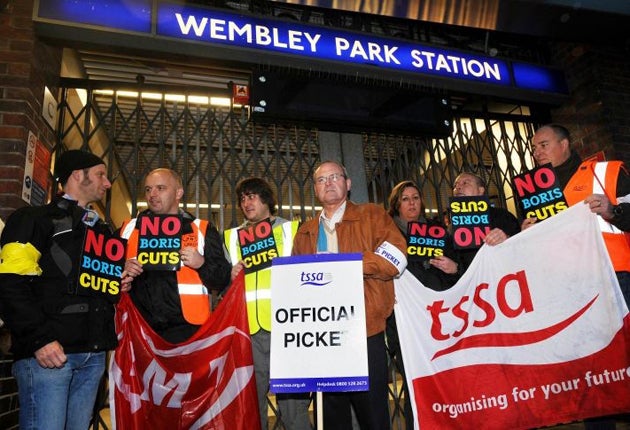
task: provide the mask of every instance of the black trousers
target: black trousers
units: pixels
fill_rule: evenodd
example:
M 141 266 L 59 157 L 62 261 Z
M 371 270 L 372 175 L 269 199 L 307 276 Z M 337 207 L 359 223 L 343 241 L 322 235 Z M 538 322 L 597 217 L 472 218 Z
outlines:
M 361 430 L 386 430 L 390 429 L 387 386 L 388 377 L 387 359 L 384 334 L 383 332 L 367 338 L 369 380 L 370 386 L 369 391 L 353 392 L 323 393 L 324 430 L 347 430 L 352 429 L 352 419 L 351 408 L 354 408 Z

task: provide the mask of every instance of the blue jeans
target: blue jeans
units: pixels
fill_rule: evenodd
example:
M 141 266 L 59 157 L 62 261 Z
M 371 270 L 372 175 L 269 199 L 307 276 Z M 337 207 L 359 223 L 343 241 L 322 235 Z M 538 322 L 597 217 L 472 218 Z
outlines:
M 37 430 L 41 429 L 62 430 L 85 430 L 89 428 L 98 388 L 105 369 L 106 351 L 96 353 L 81 353 L 67 354 L 67 361 L 63 368 L 50 369 L 41 367 L 34 358 L 20 359 L 13 364 L 12 373 L 18 384 L 19 409 L 19 421 L 21 430 Z

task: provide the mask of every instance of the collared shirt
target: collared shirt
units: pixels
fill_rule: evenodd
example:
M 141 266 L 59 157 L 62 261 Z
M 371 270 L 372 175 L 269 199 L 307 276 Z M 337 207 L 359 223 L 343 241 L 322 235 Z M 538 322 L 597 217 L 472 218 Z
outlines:
M 332 230 L 334 230 L 336 224 L 342 220 L 346 208 L 347 200 L 345 200 L 334 213 L 330 219 L 326 217 L 324 209 L 320 215 L 320 221 L 324 221 L 328 227 Z
M 97 212 L 92 209 L 88 207 L 80 207 L 85 210 L 85 212 L 82 218 L 82 222 L 86 225 L 93 227 L 99 220 L 99 216 Z M 69 195 L 70 194 L 65 193 L 62 197 L 63 198 L 70 201 L 77 201 Z

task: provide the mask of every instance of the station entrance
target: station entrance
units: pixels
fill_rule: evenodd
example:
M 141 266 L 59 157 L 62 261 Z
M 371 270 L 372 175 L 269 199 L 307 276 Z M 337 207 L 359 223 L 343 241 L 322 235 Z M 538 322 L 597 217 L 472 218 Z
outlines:
M 385 205 L 390 190 L 399 181 L 409 179 L 416 181 L 422 189 L 429 216 L 437 215 L 447 207 L 454 179 L 463 170 L 475 172 L 486 180 L 491 201 L 516 213 L 516 206 L 511 189 L 512 177 L 533 167 L 533 159 L 528 143 L 537 125 L 528 105 L 500 102 L 491 98 L 469 95 L 449 95 L 452 111 L 452 134 L 441 138 L 419 135 L 399 135 L 381 132 L 341 133 L 295 124 L 261 124 L 251 121 L 248 106 L 218 105 L 211 103 L 210 91 L 202 87 L 135 84 L 123 82 L 63 78 L 54 152 L 62 148 L 76 147 L 77 143 L 108 160 L 113 186 L 102 209 L 116 226 L 143 207 L 142 181 L 146 173 L 157 167 L 169 167 L 181 173 L 185 187 L 184 206 L 193 214 L 210 219 L 221 229 L 238 225 L 241 221 L 234 190 L 238 181 L 249 176 L 262 176 L 270 182 L 278 195 L 279 215 L 289 219 L 305 219 L 315 216 L 319 208 L 313 192 L 312 173 L 317 163 L 337 153 L 346 165 L 363 166 L 357 170 L 349 169 L 355 191 L 363 185 L 364 189 L 350 197 Z M 330 141 L 341 148 L 330 148 Z
M 180 173 L 185 186 L 184 208 L 199 217 L 211 220 L 221 230 L 239 225 L 242 221 L 235 192 L 237 181 L 250 176 L 263 176 L 273 187 L 278 195 L 279 215 L 285 218 L 304 220 L 316 216 L 320 208 L 313 191 L 312 172 L 319 162 L 329 158 L 329 154 L 341 153 L 344 164 L 363 167 L 357 170 L 364 178 L 353 178 L 353 184 L 364 184 L 363 200 L 385 205 L 390 191 L 397 182 L 408 179 L 416 181 L 422 189 L 428 217 L 438 217 L 447 206 L 455 177 L 462 171 L 472 171 L 485 178 L 492 203 L 517 213 L 510 182 L 514 176 L 534 166 L 528 142 L 536 126 L 528 106 L 498 102 L 489 98 L 452 95 L 452 134 L 442 138 L 418 135 L 399 135 L 380 132 L 342 133 L 294 124 L 259 124 L 252 121 L 247 106 L 217 105 L 211 101 L 211 91 L 201 86 L 162 85 L 151 86 L 141 82 L 136 83 L 63 78 L 55 150 L 76 146 L 76 142 L 107 159 L 113 186 L 102 209 L 114 226 L 145 208 L 142 191 L 144 175 L 158 167 L 169 167 Z M 402 379 L 392 360 L 390 392 L 392 428 L 404 429 Z M 269 397 L 270 428 L 283 429 L 282 420 L 277 418 L 274 397 Z M 105 395 L 102 408 L 107 408 Z

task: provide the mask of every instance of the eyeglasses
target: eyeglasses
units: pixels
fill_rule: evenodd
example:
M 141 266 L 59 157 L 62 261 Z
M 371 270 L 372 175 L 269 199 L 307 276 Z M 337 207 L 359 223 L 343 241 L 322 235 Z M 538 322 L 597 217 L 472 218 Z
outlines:
M 316 183 L 321 185 L 325 184 L 329 181 L 334 183 L 343 178 L 345 179 L 346 177 L 345 175 L 338 173 L 334 173 L 327 176 L 323 176 L 316 178 Z

